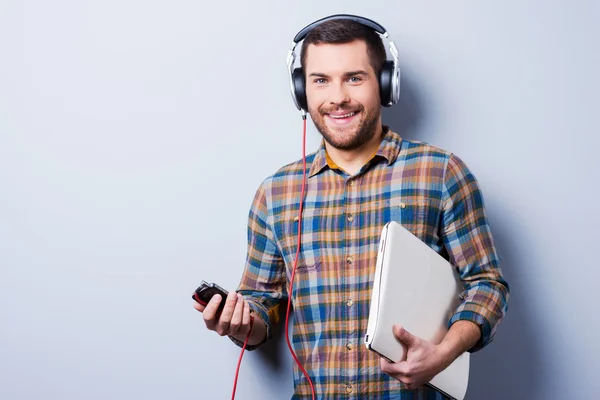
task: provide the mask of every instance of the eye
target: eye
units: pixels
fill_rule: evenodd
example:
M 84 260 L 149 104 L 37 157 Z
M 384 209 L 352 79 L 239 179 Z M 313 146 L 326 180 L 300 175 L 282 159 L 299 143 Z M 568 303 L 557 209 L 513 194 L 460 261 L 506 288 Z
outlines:
M 357 83 L 363 80 L 362 79 L 362 78 L 358 76 L 353 76 L 349 78 L 349 81 L 352 83 Z
M 316 78 L 314 81 L 314 83 L 319 84 L 324 84 L 326 83 L 326 79 L 324 78 Z

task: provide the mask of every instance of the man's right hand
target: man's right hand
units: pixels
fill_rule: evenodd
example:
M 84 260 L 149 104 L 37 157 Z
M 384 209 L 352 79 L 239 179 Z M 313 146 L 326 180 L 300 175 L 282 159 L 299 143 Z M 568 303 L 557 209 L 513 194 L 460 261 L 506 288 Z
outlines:
M 248 302 L 244 299 L 242 295 L 235 292 L 230 292 L 227 297 L 224 307 L 220 315 L 217 315 L 218 307 L 221 301 L 221 295 L 214 295 L 205 307 L 194 301 L 194 308 L 203 313 L 203 318 L 207 328 L 218 333 L 221 337 L 230 335 L 235 337 L 240 336 L 245 337 L 250 330 L 250 308 Z
M 194 300 L 193 304 L 194 308 L 202 313 L 205 324 L 208 329 L 216 332 L 221 336 L 231 336 L 240 341 L 244 342 L 251 328 L 251 319 L 249 303 L 245 300 L 241 294 L 234 292 L 230 292 L 227 297 L 224 307 L 220 315 L 217 315 L 218 307 L 221 301 L 221 295 L 214 295 L 205 307 Z M 251 336 L 249 342 L 250 346 L 256 344 L 262 341 L 266 334 L 266 327 L 259 318 L 255 318 Z

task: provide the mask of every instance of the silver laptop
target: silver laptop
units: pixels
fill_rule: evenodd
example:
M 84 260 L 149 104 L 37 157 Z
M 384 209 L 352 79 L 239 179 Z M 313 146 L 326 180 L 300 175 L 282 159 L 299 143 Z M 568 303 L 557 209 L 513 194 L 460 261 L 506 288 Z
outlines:
M 463 290 L 463 286 L 455 269 L 449 262 L 397 222 L 393 221 L 384 226 L 381 236 L 373 287 L 367 331 L 365 337 L 365 344 L 368 349 L 377 353 L 391 362 L 405 361 L 406 349 L 395 337 L 392 330 L 393 324 L 401 323 L 408 332 L 437 344 L 441 342 L 448 330 L 447 325 L 461 301 L 459 296 Z M 470 354 L 465 352 L 447 368 L 432 379 L 428 384 L 452 399 L 463 400 L 468 385 Z

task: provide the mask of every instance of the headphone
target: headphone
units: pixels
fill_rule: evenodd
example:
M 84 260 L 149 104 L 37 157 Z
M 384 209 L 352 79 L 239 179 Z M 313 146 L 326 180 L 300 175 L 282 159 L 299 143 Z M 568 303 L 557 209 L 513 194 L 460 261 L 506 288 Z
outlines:
M 296 58 L 295 49 L 298 43 L 306 37 L 311 30 L 325 22 L 335 20 L 351 20 L 372 29 L 388 40 L 389 44 L 389 50 L 394 60 L 386 60 L 379 75 L 379 83 L 381 103 L 384 107 L 388 107 L 394 104 L 398 101 L 400 92 L 400 70 L 398 62 L 398 53 L 397 48 L 384 27 L 376 22 L 367 18 L 348 14 L 336 14 L 318 20 L 308 25 L 298 32 L 294 38 L 292 48 L 288 51 L 287 61 L 292 98 L 297 108 L 305 114 L 308 109 L 306 94 L 306 85 L 304 72 L 301 67 L 294 68 L 294 62 Z

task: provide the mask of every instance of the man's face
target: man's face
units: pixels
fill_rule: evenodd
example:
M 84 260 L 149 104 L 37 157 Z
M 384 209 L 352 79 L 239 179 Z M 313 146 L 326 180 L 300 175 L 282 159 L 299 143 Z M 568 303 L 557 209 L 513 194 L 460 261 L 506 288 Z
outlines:
M 352 150 L 358 148 L 373 138 L 380 123 L 381 112 L 378 79 L 370 63 L 365 42 L 357 40 L 346 44 L 321 44 L 308 46 L 305 69 L 306 77 L 306 89 L 309 113 L 317 128 L 330 145 L 341 150 Z

